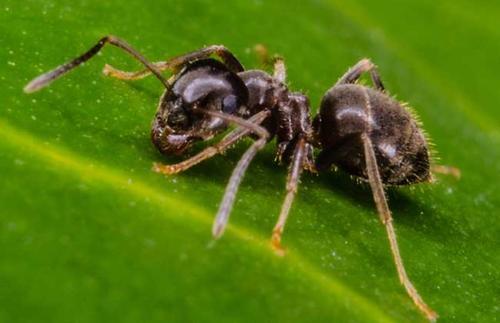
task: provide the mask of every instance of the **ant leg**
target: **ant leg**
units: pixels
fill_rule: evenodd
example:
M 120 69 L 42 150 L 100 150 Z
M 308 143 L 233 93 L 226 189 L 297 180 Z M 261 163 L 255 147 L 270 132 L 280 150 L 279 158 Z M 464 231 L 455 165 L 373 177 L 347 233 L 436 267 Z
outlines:
M 212 231 L 214 238 L 220 238 L 225 230 L 238 188 L 251 161 L 259 150 L 264 147 L 267 141 L 267 137 L 261 137 L 250 146 L 241 158 L 234 169 L 226 188 L 224 196 L 213 224 Z
M 308 148 L 304 138 L 301 138 L 297 143 L 291 162 L 288 174 L 286 189 L 287 193 L 280 212 L 279 218 L 273 230 L 271 242 L 273 248 L 278 255 L 283 256 L 285 251 L 281 245 L 281 240 L 283 231 L 291 208 L 291 206 L 298 189 L 299 179 L 303 169 L 308 152 Z
M 372 81 L 375 86 L 375 88 L 381 91 L 385 90 L 384 86 L 382 82 L 379 74 L 375 65 L 370 60 L 365 58 L 365 59 L 360 60 L 357 64 L 352 67 L 337 81 L 336 85 L 345 84 L 355 83 L 359 79 L 363 73 L 369 72 L 371 76 Z
M 207 58 L 213 54 L 218 56 L 232 72 L 236 73 L 244 71 L 243 67 L 236 57 L 223 45 L 212 45 L 201 49 L 169 59 L 166 63 L 173 68 L 177 68 L 181 67 L 190 62 L 201 59 Z
M 268 67 L 272 64 L 271 63 L 269 52 L 266 46 L 262 44 L 259 43 L 254 46 L 253 49 L 262 67 Z
M 244 119 L 230 115 L 225 115 L 218 112 L 205 110 L 205 113 L 216 116 L 225 116 L 227 121 L 232 121 L 243 126 L 247 123 L 252 128 L 252 132 L 258 135 L 259 137 L 246 151 L 240 159 L 233 171 L 229 181 L 226 187 L 224 196 L 220 205 L 215 219 L 213 224 L 212 231 L 213 237 L 216 239 L 221 237 L 228 222 L 229 217 L 239 186 L 250 163 L 257 153 L 260 150 L 264 147 L 269 137 L 268 131 L 264 128 L 258 125 L 250 123 Z
M 98 53 L 102 49 L 104 45 L 108 43 L 122 49 L 145 65 L 149 71 L 155 75 L 168 89 L 169 86 L 167 80 L 162 76 L 155 66 L 146 60 L 143 56 L 124 41 L 114 36 L 109 35 L 104 37 L 95 45 L 89 50 L 80 56 L 54 69 L 39 76 L 26 85 L 24 89 L 25 93 L 31 93 L 37 91 L 76 67 L 87 61 Z
M 129 72 L 120 70 L 106 63 L 103 69 L 103 74 L 107 76 L 112 77 L 123 80 L 137 80 L 142 79 L 152 74 L 149 69 L 146 69 L 134 72 Z M 169 69 L 173 70 L 167 61 L 156 62 L 152 63 L 159 71 L 163 71 Z
M 446 175 L 450 175 L 456 178 L 456 179 L 460 179 L 461 175 L 461 173 L 460 169 L 457 168 L 452 166 L 442 165 L 432 165 L 431 168 L 431 173 L 436 173 Z
M 361 135 L 363 141 L 365 158 L 368 177 L 375 203 L 382 222 L 385 226 L 390 244 L 391 250 L 400 280 L 410 297 L 419 309 L 430 321 L 434 321 L 437 319 L 437 315 L 423 300 L 409 278 L 404 267 L 400 253 L 393 225 L 392 224 L 393 219 L 385 196 L 384 190 L 377 163 L 375 154 L 371 140 L 366 132 Z
M 274 61 L 274 66 L 273 77 L 279 81 L 279 82 L 284 83 L 286 80 L 286 68 L 283 57 L 275 56 Z
M 262 65 L 267 68 L 268 67 L 273 66 L 273 77 L 280 81 L 280 82 L 284 83 L 286 79 L 286 69 L 285 65 L 284 60 L 281 56 L 277 55 L 270 57 L 267 47 L 262 44 L 258 44 L 254 46 L 254 50 L 256 53 L 261 64 Z
M 167 61 L 162 61 L 152 64 L 161 71 L 168 70 L 176 72 L 181 68 L 188 63 L 193 61 L 210 57 L 210 55 L 214 54 L 218 56 L 232 72 L 237 73 L 243 71 L 244 69 L 240 62 L 237 59 L 227 48 L 221 45 L 211 45 L 213 46 L 206 47 L 199 50 L 172 58 Z M 107 63 L 104 67 L 103 72 L 105 75 L 124 80 L 138 80 L 150 75 L 151 71 L 147 69 L 134 72 L 128 72 L 117 69 Z
M 221 141 L 214 145 L 206 148 L 194 156 L 179 163 L 170 165 L 163 165 L 155 163 L 153 167 L 154 171 L 168 175 L 179 173 L 184 171 L 199 163 L 225 151 L 229 147 L 233 145 L 243 137 L 249 134 L 252 130 L 246 127 L 239 126 L 222 139 Z M 250 122 L 257 125 L 263 122 L 269 115 L 268 111 L 264 110 L 256 114 L 247 120 Z

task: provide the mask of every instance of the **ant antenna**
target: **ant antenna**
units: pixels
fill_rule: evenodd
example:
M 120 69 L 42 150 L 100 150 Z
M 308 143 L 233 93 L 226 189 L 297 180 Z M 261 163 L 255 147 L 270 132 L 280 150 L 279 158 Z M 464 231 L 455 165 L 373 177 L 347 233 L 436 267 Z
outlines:
M 106 43 L 108 43 L 122 49 L 141 62 L 160 80 L 165 87 L 169 87 L 167 80 L 162 76 L 155 66 L 146 60 L 143 56 L 124 41 L 114 36 L 109 35 L 104 37 L 95 45 L 89 50 L 80 56 L 54 69 L 39 76 L 34 79 L 24 87 L 24 92 L 29 93 L 35 92 L 48 85 L 58 78 L 87 61 L 98 53 Z

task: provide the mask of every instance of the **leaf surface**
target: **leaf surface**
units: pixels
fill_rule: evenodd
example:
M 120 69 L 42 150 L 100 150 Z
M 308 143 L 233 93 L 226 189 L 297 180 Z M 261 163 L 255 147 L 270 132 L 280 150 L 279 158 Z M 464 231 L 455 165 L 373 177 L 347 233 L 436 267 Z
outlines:
M 440 163 L 458 166 L 463 174 L 461 181 L 439 176 L 436 184 L 388 190 L 402 254 L 410 276 L 426 301 L 438 311 L 443 322 L 493 321 L 498 317 L 499 245 L 499 160 L 500 126 L 498 81 L 500 33 L 497 29 L 500 6 L 487 0 L 474 7 L 468 2 L 398 1 L 237 1 L 230 3 L 210 1 L 157 1 L 124 3 L 119 1 L 5 1 L 0 8 L 0 174 L 0 322 L 166 322 L 210 322 L 303 321 L 376 322 L 425 321 L 399 284 L 383 227 L 378 220 L 368 187 L 355 182 L 342 172 L 304 176 L 283 238 L 288 252 L 283 259 L 272 254 L 268 240 L 283 198 L 286 169 L 273 163 L 274 144 L 270 144 L 254 161 L 242 185 L 226 236 L 215 244 L 210 237 L 211 224 L 228 177 L 249 141 L 184 173 L 166 178 L 150 171 L 153 162 L 176 162 L 178 158 L 159 155 L 149 140 L 150 124 L 162 87 L 154 78 L 128 83 L 101 76 L 104 63 L 131 70 L 141 67 L 116 48 L 106 48 L 99 56 L 41 92 L 27 96 L 21 90 L 31 78 L 82 53 L 105 34 L 119 35 L 152 60 L 160 60 L 211 44 L 225 44 L 249 68 L 259 67 L 251 48 L 261 42 L 286 58 L 290 88 L 309 94 L 314 112 L 324 93 L 348 67 L 365 56 L 377 63 L 386 87 L 401 100 L 410 102 L 439 151 Z

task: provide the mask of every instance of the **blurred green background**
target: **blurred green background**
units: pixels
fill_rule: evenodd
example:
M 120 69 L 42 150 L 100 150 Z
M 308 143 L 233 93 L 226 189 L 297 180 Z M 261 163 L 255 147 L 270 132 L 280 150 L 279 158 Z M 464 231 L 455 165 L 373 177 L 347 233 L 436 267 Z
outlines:
M 149 140 L 150 123 L 162 88 L 153 78 L 132 83 L 105 78 L 100 72 L 105 62 L 132 71 L 140 66 L 117 49 L 107 47 L 100 56 L 38 94 L 26 96 L 21 89 L 33 77 L 85 51 L 106 33 L 124 38 L 151 60 L 159 60 L 212 44 L 225 44 L 248 67 L 259 66 L 251 48 L 259 42 L 286 58 L 290 88 L 308 93 L 315 111 L 323 94 L 349 66 L 365 56 L 376 62 L 388 90 L 415 108 L 437 149 L 440 163 L 458 166 L 464 175 L 460 181 L 438 175 L 438 184 L 388 190 L 402 253 L 409 274 L 425 300 L 439 313 L 443 322 L 493 322 L 499 318 L 499 189 L 500 97 L 498 74 L 500 67 L 500 3 L 493 1 L 339 1 L 158 1 L 1 1 L 0 8 L 0 322 L 325 322 L 424 322 L 398 281 L 384 230 L 377 217 L 369 188 L 355 183 L 343 172 L 304 176 L 284 238 L 289 253 L 283 258 L 275 257 L 267 243 L 284 195 L 286 169 L 273 164 L 274 144 L 270 144 L 252 164 L 239 193 L 228 232 L 218 243 L 211 242 L 210 225 L 230 172 L 249 141 L 182 174 L 166 178 L 150 171 L 153 162 L 173 162 L 179 159 L 159 155 Z

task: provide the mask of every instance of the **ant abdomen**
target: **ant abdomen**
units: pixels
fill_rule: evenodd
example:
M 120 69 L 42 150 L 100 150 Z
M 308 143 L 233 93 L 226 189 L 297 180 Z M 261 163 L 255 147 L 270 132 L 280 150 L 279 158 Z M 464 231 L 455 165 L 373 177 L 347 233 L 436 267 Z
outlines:
M 188 65 L 174 78 L 171 86 L 166 89 L 160 100 L 159 106 L 152 127 L 152 140 L 159 150 L 164 153 L 181 154 L 196 141 L 209 139 L 227 129 L 227 122 L 217 117 L 199 112 L 198 108 L 234 115 L 239 115 L 245 113 L 239 109 L 244 109 L 248 100 L 248 91 L 245 85 L 237 75 L 229 70 L 225 65 L 215 59 L 202 59 Z
M 381 179 L 384 184 L 405 185 L 428 180 L 430 175 L 429 154 L 425 137 L 412 116 L 402 104 L 384 92 L 360 85 L 354 84 L 345 84 L 336 86 L 329 90 L 322 101 L 319 114 L 315 121 L 315 126 L 317 130 L 317 137 L 321 144 L 322 150 L 317 160 L 318 169 L 324 169 L 329 167 L 333 164 L 338 166 L 352 175 L 368 179 L 366 163 L 365 163 L 363 143 L 360 137 L 362 133 L 368 133 L 373 144 Z

